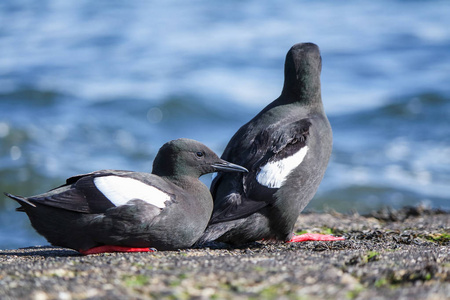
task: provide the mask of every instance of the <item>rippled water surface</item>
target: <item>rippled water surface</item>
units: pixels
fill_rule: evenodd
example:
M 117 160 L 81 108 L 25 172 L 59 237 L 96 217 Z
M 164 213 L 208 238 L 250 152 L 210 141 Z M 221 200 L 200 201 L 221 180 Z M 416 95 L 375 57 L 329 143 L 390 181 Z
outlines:
M 344 3 L 333 1 L 284 1 L 278 4 L 271 1 L 133 1 L 7 1 L 0 2 L 0 190 L 23 195 L 40 193 L 61 184 L 71 175 L 107 168 L 149 171 L 156 152 L 165 141 L 181 137 L 196 138 L 220 154 L 233 133 L 280 93 L 283 82 L 283 66 L 285 54 L 294 43 L 310 41 L 320 45 L 323 60 L 322 85 L 323 101 L 334 131 L 334 147 L 332 159 L 318 193 L 307 209 L 321 210 L 328 207 L 343 212 L 356 210 L 362 213 L 388 205 L 396 207 L 421 203 L 438 208 L 450 209 L 450 20 L 450 1 L 352 1 Z M 20 247 L 48 243 L 32 230 L 25 215 L 14 211 L 17 203 L 0 196 L 0 249 Z M 211 176 L 201 179 L 209 185 Z

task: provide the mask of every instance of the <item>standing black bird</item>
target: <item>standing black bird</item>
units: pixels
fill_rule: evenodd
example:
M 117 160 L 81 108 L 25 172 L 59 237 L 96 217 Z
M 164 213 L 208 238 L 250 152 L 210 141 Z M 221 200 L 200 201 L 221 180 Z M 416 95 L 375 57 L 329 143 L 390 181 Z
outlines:
M 213 181 L 210 189 L 214 199 L 214 210 L 208 226 L 198 244 L 215 240 L 232 244 L 240 244 L 258 240 L 301 241 L 302 238 L 292 239 L 294 225 L 300 213 L 313 197 L 324 175 L 332 150 L 332 130 L 324 111 L 321 96 L 320 74 L 322 61 L 318 46 L 311 43 L 301 43 L 293 46 L 287 54 L 285 64 L 285 80 L 283 90 L 280 96 L 266 107 L 255 117 L 239 129 L 229 142 L 221 158 L 245 166 L 250 172 L 243 174 L 219 174 Z M 306 236 L 307 239 L 323 240 L 342 239 L 329 236 Z
M 163 250 L 173 250 L 192 246 L 205 230 L 213 208 L 213 202 L 209 189 L 198 179 L 201 175 L 218 171 L 230 171 L 247 172 L 245 168 L 227 162 L 219 157 L 206 146 L 196 141 L 188 139 L 179 139 L 163 144 L 154 161 L 152 174 L 127 171 L 107 170 L 98 171 L 69 178 L 65 184 L 46 193 L 26 198 L 9 194 L 7 196 L 17 201 L 22 205 L 17 210 L 26 212 L 33 227 L 53 245 L 75 249 L 84 254 L 118 251 L 149 251 L 148 246 Z

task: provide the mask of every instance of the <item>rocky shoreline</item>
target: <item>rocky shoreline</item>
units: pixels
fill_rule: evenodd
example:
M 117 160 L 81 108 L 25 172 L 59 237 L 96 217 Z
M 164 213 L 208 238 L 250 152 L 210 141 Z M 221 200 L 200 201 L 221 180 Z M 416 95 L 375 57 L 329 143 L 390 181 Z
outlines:
M 82 256 L 71 250 L 48 246 L 0 251 L 0 281 L 1 299 L 200 299 L 450 299 L 450 214 L 444 211 L 427 209 L 422 207 L 408 208 L 398 210 L 386 209 L 364 216 L 357 214 L 347 215 L 334 212 L 322 213 L 303 213 L 296 224 L 297 231 L 328 233 L 346 236 L 346 241 L 290 243 L 255 243 L 236 248 L 211 243 L 208 248 L 148 253 L 119 253 Z

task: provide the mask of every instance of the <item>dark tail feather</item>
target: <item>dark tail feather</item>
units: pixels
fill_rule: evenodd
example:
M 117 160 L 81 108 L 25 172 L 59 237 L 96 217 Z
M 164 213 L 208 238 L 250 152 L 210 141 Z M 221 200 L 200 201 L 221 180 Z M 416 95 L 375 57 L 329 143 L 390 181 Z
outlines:
M 20 204 L 25 204 L 29 205 L 33 207 L 36 207 L 36 205 L 31 202 L 24 197 L 13 195 L 5 192 L 4 194 L 10 198 L 17 201 Z M 21 209 L 20 211 L 22 211 Z

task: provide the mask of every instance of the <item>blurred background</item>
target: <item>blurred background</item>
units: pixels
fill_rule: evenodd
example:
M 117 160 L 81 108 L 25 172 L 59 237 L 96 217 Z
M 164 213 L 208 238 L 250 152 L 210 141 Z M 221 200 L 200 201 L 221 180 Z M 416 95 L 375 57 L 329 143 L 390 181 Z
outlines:
M 299 42 L 314 42 L 320 46 L 323 60 L 322 94 L 325 107 L 334 131 L 334 147 L 332 159 L 318 193 L 306 209 L 321 211 L 329 207 L 340 212 L 366 213 L 384 206 L 427 205 L 435 208 L 450 209 L 450 2 L 391 0 L 369 1 L 285 1 L 281 2 L 253 0 L 241 1 L 116 1 L 2 0 L 0 4 L 0 190 L 27 196 L 43 192 L 62 184 L 71 175 L 109 168 L 151 172 L 153 158 L 161 145 L 167 141 L 182 137 L 198 139 L 220 154 L 235 131 L 281 93 L 285 55 L 292 45 Z M 5 249 L 47 244 L 31 227 L 25 214 L 13 211 L 18 204 L 2 195 L 0 199 L 0 249 Z M 201 179 L 209 186 L 211 176 L 205 176 Z

